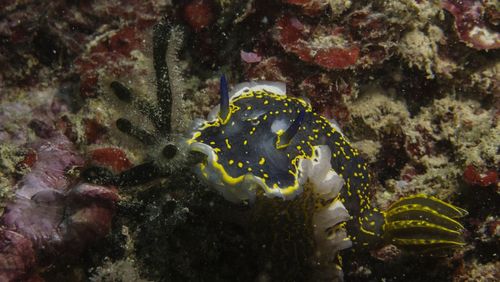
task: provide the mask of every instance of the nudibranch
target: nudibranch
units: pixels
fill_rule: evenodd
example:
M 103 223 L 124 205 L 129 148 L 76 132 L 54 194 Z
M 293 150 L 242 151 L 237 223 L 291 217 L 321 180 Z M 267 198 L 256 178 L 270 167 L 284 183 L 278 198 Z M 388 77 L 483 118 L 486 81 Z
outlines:
M 311 239 L 315 249 L 307 254 L 315 254 L 313 261 L 321 280 L 334 278 L 340 274 L 338 251 L 351 247 L 355 250 L 364 250 L 383 242 L 425 251 L 461 246 L 465 243 L 462 235 L 463 227 L 456 219 L 465 215 L 466 211 L 430 196 L 418 195 L 401 198 L 384 211 L 377 210 L 370 202 L 370 176 L 367 165 L 334 121 L 328 119 L 318 114 L 305 99 L 287 96 L 285 83 L 276 82 L 250 82 L 239 84 L 229 91 L 225 78 L 221 78 L 220 105 L 215 107 L 206 120 L 200 121 L 187 136 L 172 130 L 173 99 L 169 66 L 166 62 L 166 55 L 173 28 L 170 22 L 166 19 L 155 26 L 153 34 L 153 55 L 157 88 L 155 104 L 137 95 L 118 81 L 111 82 L 110 87 L 121 106 L 138 111 L 151 123 L 149 128 L 138 125 L 126 118 L 118 118 L 114 124 L 118 130 L 138 140 L 150 152 L 145 155 L 145 162 L 117 174 L 104 167 L 90 166 L 81 173 L 83 179 L 93 183 L 126 186 L 140 185 L 153 179 L 172 176 L 187 167 L 194 166 L 200 177 L 222 194 L 224 198 L 234 203 L 245 202 L 255 205 L 256 219 L 269 220 L 267 212 L 285 206 L 298 209 L 294 214 L 303 215 L 304 222 L 292 223 L 298 232 L 286 234 L 281 240 L 294 243 L 295 236 L 303 230 L 307 241 Z M 266 230 L 274 231 L 282 227 L 277 224 Z M 258 203 L 263 203 L 267 209 L 259 209 Z
M 204 154 L 207 158 L 196 166 L 197 173 L 228 200 L 234 202 L 254 202 L 261 196 L 290 200 L 300 196 L 306 186 L 311 186 L 315 201 L 313 219 L 315 242 L 321 261 L 333 262 L 338 251 L 352 246 L 360 248 L 375 244 L 384 240 L 400 246 L 414 246 L 427 249 L 444 248 L 463 245 L 462 226 L 456 219 L 465 215 L 466 211 L 432 197 L 424 195 L 417 195 L 400 199 L 386 211 L 379 211 L 371 205 L 369 189 L 370 177 L 366 164 L 357 150 L 353 148 L 336 123 L 316 113 L 306 100 L 286 95 L 286 85 L 279 82 L 250 82 L 239 84 L 229 92 L 226 79 L 221 77 L 221 104 L 214 108 L 206 120 L 199 123 L 187 141 L 190 150 Z

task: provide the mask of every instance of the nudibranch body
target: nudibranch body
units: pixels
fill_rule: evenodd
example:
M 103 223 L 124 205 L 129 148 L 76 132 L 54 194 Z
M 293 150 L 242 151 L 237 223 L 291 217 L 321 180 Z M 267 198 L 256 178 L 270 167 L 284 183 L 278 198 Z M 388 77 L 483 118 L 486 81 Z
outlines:
M 200 123 L 187 142 L 190 150 L 206 154 L 206 160 L 197 165 L 199 175 L 231 202 L 253 201 L 260 195 L 290 200 L 301 194 L 305 186 L 311 186 L 315 201 L 313 220 L 315 243 L 321 261 L 331 262 L 338 250 L 347 248 L 353 245 L 361 247 L 386 239 L 395 244 L 443 247 L 462 245 L 461 231 L 463 227 L 453 219 L 464 215 L 465 211 L 431 197 L 421 195 L 405 198 L 397 202 L 387 212 L 380 212 L 370 204 L 369 190 L 369 175 L 367 167 L 357 150 L 353 148 L 335 123 L 314 112 L 310 104 L 303 99 L 286 96 L 286 86 L 281 82 L 250 82 L 237 85 L 229 94 L 224 77 L 221 81 L 221 104 L 209 114 L 208 120 Z
M 271 243 L 279 248 L 269 254 L 289 268 L 288 243 L 294 244 L 302 239 L 306 244 L 291 245 L 292 258 L 305 257 L 306 264 L 312 261 L 315 278 L 330 279 L 339 276 L 337 251 L 353 246 L 357 250 L 384 241 L 400 246 L 413 246 L 425 250 L 463 245 L 462 226 L 455 219 L 465 215 L 465 211 L 432 197 L 421 195 L 405 197 L 395 202 L 386 211 L 378 211 L 369 203 L 369 175 L 366 164 L 335 123 L 316 113 L 306 100 L 287 96 L 285 84 L 277 82 L 251 82 L 237 85 L 230 94 L 225 79 L 221 78 L 221 102 L 205 120 L 198 124 L 187 139 L 172 130 L 173 97 L 167 55 L 169 38 L 174 37 L 172 24 L 166 20 L 156 25 L 153 34 L 153 54 L 157 88 L 155 104 L 135 94 L 118 81 L 111 82 L 110 87 L 121 105 L 140 113 L 152 124 L 145 128 L 125 118 L 116 119 L 115 125 L 118 130 L 137 140 L 150 150 L 143 163 L 116 174 L 106 168 L 92 165 L 81 172 L 82 178 L 92 183 L 125 186 L 140 185 L 156 178 L 175 176 L 182 168 L 194 166 L 201 177 L 230 201 L 254 203 L 250 222 L 265 234 L 275 238 Z M 204 159 L 200 157 L 192 151 L 204 154 Z M 297 249 L 305 245 L 305 253 Z

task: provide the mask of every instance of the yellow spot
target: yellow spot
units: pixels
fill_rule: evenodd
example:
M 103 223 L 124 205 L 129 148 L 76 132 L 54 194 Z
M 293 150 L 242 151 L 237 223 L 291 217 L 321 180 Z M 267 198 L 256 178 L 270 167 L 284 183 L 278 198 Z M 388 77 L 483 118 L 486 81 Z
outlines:
M 243 166 L 243 163 L 242 162 L 238 162 L 237 166 L 240 168 L 244 167 Z
M 234 159 L 233 161 L 232 159 L 228 161 L 229 165 L 232 165 L 234 163 Z
M 243 144 L 246 145 L 247 145 L 248 141 L 246 140 L 244 140 Z
M 269 104 L 269 101 L 268 100 L 264 100 L 263 104 L 265 105 Z
M 228 149 L 231 149 L 231 146 L 227 138 L 225 140 L 226 145 Z
M 245 109 L 250 110 L 252 109 L 252 106 L 246 106 L 248 107 Z
M 259 161 L 259 165 L 263 165 L 265 163 L 265 159 L 266 158 L 262 157 L 261 158 Z

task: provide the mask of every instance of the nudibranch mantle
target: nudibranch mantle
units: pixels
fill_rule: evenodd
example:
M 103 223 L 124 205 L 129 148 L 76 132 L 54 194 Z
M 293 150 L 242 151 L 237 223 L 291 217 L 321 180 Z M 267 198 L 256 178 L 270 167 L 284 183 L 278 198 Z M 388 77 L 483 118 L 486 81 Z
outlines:
M 220 108 L 225 107 L 226 111 L 215 108 L 209 116 L 208 120 L 201 123 L 192 134 L 188 142 L 191 151 L 201 152 L 207 156 L 206 161 L 197 165 L 196 169 L 201 178 L 205 180 L 231 202 L 254 201 L 257 195 L 291 200 L 302 193 L 304 185 L 308 182 L 312 188 L 316 206 L 312 219 L 318 264 L 328 269 L 328 273 L 333 272 L 332 277 L 337 276 L 341 273 L 339 267 L 327 267 L 336 257 L 337 251 L 351 247 L 353 243 L 347 233 L 345 224 L 351 217 L 339 196 L 345 184 L 349 185 L 338 171 L 351 168 L 344 165 L 343 158 L 358 155 L 357 151 L 353 150 L 336 125 L 313 111 L 311 105 L 303 99 L 286 96 L 286 84 L 274 82 L 251 82 L 237 85 L 229 95 L 228 103 L 222 98 Z M 359 178 L 366 177 L 360 169 Z M 221 92 L 224 98 L 224 91 L 222 85 Z
M 221 105 L 213 110 L 207 120 L 198 124 L 187 141 L 189 151 L 200 152 L 206 156 L 205 160 L 195 166 L 198 174 L 227 199 L 233 202 L 254 202 L 258 195 L 290 200 L 301 194 L 305 187 L 312 187 L 306 191 L 312 192 L 314 203 L 312 220 L 318 265 L 338 265 L 334 258 L 338 251 L 352 246 L 356 249 L 373 246 L 383 241 L 390 242 L 399 246 L 415 247 L 425 250 L 454 248 L 464 244 L 463 227 L 456 219 L 467 215 L 466 211 L 430 196 L 420 194 L 401 198 L 385 211 L 380 211 L 371 205 L 369 189 L 370 177 L 367 166 L 357 150 L 353 148 L 335 123 L 314 112 L 307 100 L 287 96 L 285 84 L 274 82 L 250 82 L 237 85 L 229 94 L 224 76 L 221 80 Z
M 287 96 L 285 83 L 265 82 L 248 82 L 237 85 L 229 95 L 229 113 L 224 120 L 219 116 L 219 105 L 208 115 L 208 120 L 202 123 L 194 132 L 188 142 L 192 151 L 199 151 L 207 156 L 207 161 L 198 165 L 197 169 L 202 178 L 205 179 L 227 199 L 233 202 L 253 201 L 260 187 L 265 196 L 281 198 L 287 200 L 292 199 L 301 193 L 304 184 L 308 179 L 315 188 L 315 192 L 325 199 L 335 198 L 344 184 L 343 178 L 331 167 L 331 157 L 338 149 L 330 148 L 328 140 L 334 139 L 334 135 L 341 142 L 347 143 L 337 126 L 313 111 L 310 104 L 303 99 Z M 279 139 L 294 122 L 303 111 L 303 118 L 295 134 L 288 144 L 278 145 Z

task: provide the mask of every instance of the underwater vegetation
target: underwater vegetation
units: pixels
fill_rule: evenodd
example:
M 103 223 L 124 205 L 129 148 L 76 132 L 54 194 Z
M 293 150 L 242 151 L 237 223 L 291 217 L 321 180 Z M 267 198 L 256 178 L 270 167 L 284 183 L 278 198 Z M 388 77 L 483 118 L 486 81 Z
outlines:
M 235 0 L 194 0 L 139 3 L 135 1 L 53 1 L 42 5 L 35 1 L 8 0 L 0 4 L 0 214 L 0 281 L 330 281 L 342 277 L 346 281 L 499 281 L 499 137 L 499 56 L 498 4 L 494 1 L 457 1 Z M 430 242 L 442 242 L 443 251 L 432 250 Z

